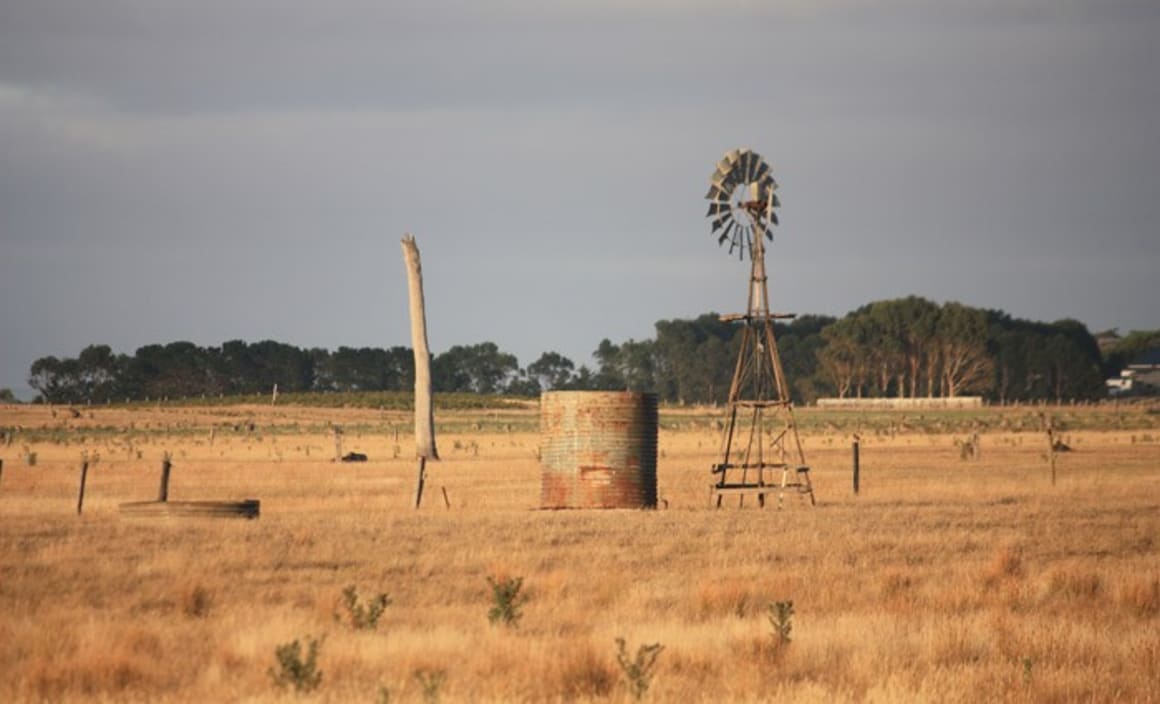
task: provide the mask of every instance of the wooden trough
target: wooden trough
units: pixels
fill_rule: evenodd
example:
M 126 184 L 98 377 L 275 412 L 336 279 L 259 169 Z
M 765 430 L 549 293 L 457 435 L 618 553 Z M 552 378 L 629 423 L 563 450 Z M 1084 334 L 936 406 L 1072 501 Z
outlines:
M 257 519 L 260 514 L 260 501 L 256 499 L 246 499 L 239 501 L 147 501 L 122 503 L 119 508 L 122 514 L 135 517 L 200 517 Z

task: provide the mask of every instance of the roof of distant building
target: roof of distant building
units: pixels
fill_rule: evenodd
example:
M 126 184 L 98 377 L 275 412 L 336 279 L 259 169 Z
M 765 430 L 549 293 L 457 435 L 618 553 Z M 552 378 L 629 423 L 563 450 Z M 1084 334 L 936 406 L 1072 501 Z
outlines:
M 1134 358 L 1128 367 L 1160 367 L 1160 346 L 1149 350 Z

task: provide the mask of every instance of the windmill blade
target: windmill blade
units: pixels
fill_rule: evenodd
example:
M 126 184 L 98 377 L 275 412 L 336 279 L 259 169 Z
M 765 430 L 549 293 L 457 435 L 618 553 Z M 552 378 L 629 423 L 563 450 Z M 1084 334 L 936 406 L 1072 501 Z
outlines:
M 712 182 L 709 190 L 705 198 L 711 200 L 728 201 L 729 199 L 731 190 L 722 182 Z
M 736 170 L 736 166 L 741 157 L 739 150 L 733 150 L 725 155 L 718 163 L 716 169 L 722 176 L 722 181 L 727 182 Z
M 727 225 L 724 231 L 718 241 L 719 245 L 728 237 L 730 237 L 737 223 L 731 221 Z M 730 252 L 731 254 L 736 243 L 736 239 L 734 236 L 730 245 Z
M 751 154 L 748 150 L 742 150 L 739 156 L 732 165 L 733 167 L 732 171 L 737 179 L 743 178 L 749 162 Z
M 763 161 L 760 156 L 754 153 L 751 153 L 751 157 L 747 165 L 745 180 L 749 183 L 756 181 L 755 175 L 759 166 Z
M 706 216 L 716 216 L 723 212 L 731 210 L 729 202 L 713 201 L 710 202 Z
M 733 168 L 736 161 L 740 156 L 736 149 L 731 152 L 728 152 L 716 165 L 716 172 L 722 174 L 723 176 L 728 174 Z
M 730 184 L 731 178 L 731 171 L 720 172 L 722 171 L 716 171 L 710 181 L 711 187 L 716 187 L 726 192 L 731 191 L 732 188 Z
M 738 250 L 739 261 L 744 258 L 745 250 L 745 238 L 743 232 L 743 226 L 739 225 L 735 230 L 731 242 L 730 252 L 731 254 L 735 248 Z
M 772 224 L 777 225 L 779 224 L 779 220 L 776 212 L 771 211 L 769 219 Z
M 732 164 L 720 180 L 719 183 L 731 191 L 738 183 L 737 167 L 736 164 Z
M 764 188 L 765 179 L 771 169 L 766 162 L 762 159 L 758 165 L 757 169 L 753 175 L 752 180 L 758 181 L 762 182 Z
M 731 210 L 721 214 L 712 222 L 711 233 L 714 233 L 724 225 L 733 219 L 733 215 Z

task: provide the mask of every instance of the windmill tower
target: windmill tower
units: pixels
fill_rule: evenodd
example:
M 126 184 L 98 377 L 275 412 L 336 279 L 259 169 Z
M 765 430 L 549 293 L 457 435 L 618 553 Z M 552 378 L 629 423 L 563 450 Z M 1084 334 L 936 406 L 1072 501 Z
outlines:
M 760 506 L 764 506 L 766 494 L 777 493 L 779 509 L 786 491 L 802 494 L 814 506 L 814 496 L 805 457 L 797 431 L 787 382 L 774 337 L 773 320 L 793 318 L 794 314 L 777 314 L 770 311 L 765 260 L 765 239 L 772 241 L 772 226 L 779 223 L 774 209 L 780 205 L 770 168 L 760 155 L 747 149 L 733 149 L 720 160 L 710 178 L 711 185 L 706 197 L 710 202 L 707 214 L 720 246 L 728 240 L 730 254 L 736 250 L 742 261 L 748 251 L 751 260 L 747 313 L 722 315 L 721 320 L 743 323 L 741 343 L 728 398 L 720 461 L 711 468 L 717 480 L 712 490 L 719 508 L 725 495 L 737 494 L 741 506 L 746 495 L 756 495 Z

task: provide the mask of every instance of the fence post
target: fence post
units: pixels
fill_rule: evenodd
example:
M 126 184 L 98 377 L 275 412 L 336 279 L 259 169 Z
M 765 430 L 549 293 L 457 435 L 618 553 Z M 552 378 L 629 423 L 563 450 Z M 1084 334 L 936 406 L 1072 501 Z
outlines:
M 158 502 L 167 502 L 168 498 L 168 489 L 171 467 L 171 462 L 169 454 L 165 453 L 163 457 L 161 468 L 161 473 Z
M 77 514 L 81 515 L 83 509 L 83 505 L 89 462 L 87 457 L 82 459 L 82 464 L 77 505 Z
M 420 456 L 418 459 L 418 476 L 414 504 L 414 508 L 416 509 L 420 508 L 424 487 L 426 477 L 425 472 L 426 457 Z
M 853 494 L 858 496 L 860 488 L 860 446 L 858 437 L 856 435 L 852 443 L 853 484 Z

